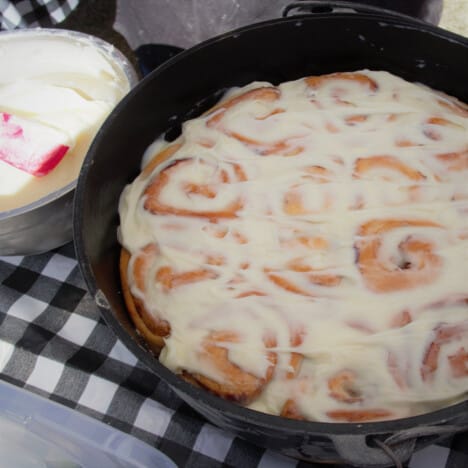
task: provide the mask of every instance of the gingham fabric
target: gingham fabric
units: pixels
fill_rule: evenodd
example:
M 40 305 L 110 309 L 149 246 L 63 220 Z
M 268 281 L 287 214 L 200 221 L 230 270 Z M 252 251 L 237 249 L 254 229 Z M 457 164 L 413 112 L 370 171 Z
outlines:
M 223 467 L 262 468 L 322 467 L 322 465 L 299 462 L 255 446 L 211 425 L 179 399 L 170 388 L 147 370 L 114 335 L 103 321 L 86 289 L 78 268 L 72 243 L 48 253 L 27 257 L 0 257 L 0 378 L 6 381 L 103 421 L 152 445 L 167 455 L 180 467 L 213 468 Z M 468 468 L 468 433 L 457 435 L 443 445 L 433 445 L 414 454 L 408 468 Z
M 9 30 L 18 28 L 35 27 L 49 27 L 61 22 L 78 6 L 80 0 L 0 0 L 0 30 Z

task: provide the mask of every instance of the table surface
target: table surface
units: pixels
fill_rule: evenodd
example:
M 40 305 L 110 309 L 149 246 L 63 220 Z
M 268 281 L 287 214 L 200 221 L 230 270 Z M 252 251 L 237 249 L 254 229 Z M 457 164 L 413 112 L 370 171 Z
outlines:
M 322 467 L 322 465 L 299 462 L 255 446 L 211 425 L 178 398 L 168 386 L 147 370 L 144 366 L 115 336 L 102 319 L 86 288 L 78 267 L 72 242 L 56 250 L 40 255 L 25 257 L 0 257 L 0 378 L 6 381 L 60 403 L 105 422 L 150 444 L 169 456 L 178 466 L 207 468 L 224 467 L 263 468 Z M 438 445 L 432 445 L 414 454 L 408 468 L 468 468 L 468 433 L 462 433 Z

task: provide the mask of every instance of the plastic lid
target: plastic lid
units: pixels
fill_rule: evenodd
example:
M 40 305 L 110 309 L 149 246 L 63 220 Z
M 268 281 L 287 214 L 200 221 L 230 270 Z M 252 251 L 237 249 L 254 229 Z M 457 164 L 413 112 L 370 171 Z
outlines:
M 176 468 L 175 464 L 164 454 L 144 442 L 78 412 L 7 383 L 0 381 L 0 453 L 1 465 L 19 468 L 92 468 L 99 466 L 110 468 L 146 468 L 150 466 L 160 468 Z

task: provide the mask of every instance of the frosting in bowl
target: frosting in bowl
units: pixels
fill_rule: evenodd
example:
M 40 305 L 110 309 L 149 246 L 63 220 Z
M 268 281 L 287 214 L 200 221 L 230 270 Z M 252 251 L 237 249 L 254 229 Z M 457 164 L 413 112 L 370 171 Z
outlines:
M 81 34 L 56 30 L 28 30 L 0 35 L 0 111 L 20 117 L 60 132 L 66 145 L 70 148 L 58 166 L 44 177 L 36 177 L 0 160 L 0 211 L 8 211 L 24 206 L 68 185 L 77 178 L 89 145 L 103 121 L 118 102 L 130 90 L 130 82 L 110 45 L 98 40 Z

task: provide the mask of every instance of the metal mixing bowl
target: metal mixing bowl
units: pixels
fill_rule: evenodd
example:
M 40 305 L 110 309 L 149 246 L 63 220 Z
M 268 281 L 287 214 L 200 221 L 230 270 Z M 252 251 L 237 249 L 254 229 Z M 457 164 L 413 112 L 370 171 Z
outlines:
M 74 193 L 79 173 L 76 178 L 67 185 L 33 202 L 21 207 L 6 211 L 0 211 L 0 255 L 27 255 L 38 254 L 55 248 L 72 240 L 72 210 Z M 74 31 L 42 28 L 43 29 L 30 29 L 0 32 L 0 38 L 12 37 L 13 38 L 43 35 L 70 40 L 85 41 L 92 44 L 102 52 L 119 71 L 127 78 L 130 90 L 138 81 L 137 74 L 128 59 L 117 49 L 105 41 L 93 36 Z

